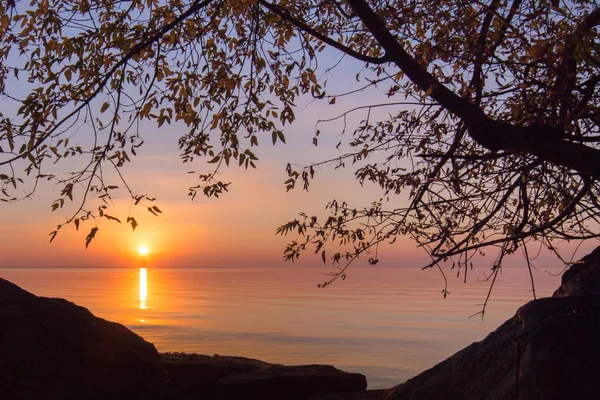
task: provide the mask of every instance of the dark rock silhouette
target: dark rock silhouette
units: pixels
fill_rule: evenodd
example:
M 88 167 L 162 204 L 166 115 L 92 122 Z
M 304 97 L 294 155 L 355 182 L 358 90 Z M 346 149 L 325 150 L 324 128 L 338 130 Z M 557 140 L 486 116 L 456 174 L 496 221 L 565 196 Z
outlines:
M 561 281 L 561 286 L 554 292 L 553 297 L 561 297 L 579 295 L 589 295 L 591 294 L 600 295 L 600 246 L 591 253 L 582 258 L 581 260 L 573 264 L 563 273 Z
M 38 297 L 5 280 L 0 278 L 0 399 L 19 400 L 81 400 L 122 400 L 205 399 L 209 400 L 278 399 L 303 400 L 315 395 L 366 390 L 366 379 L 362 374 L 347 373 L 326 365 L 284 366 L 241 357 L 205 356 L 193 354 L 169 353 L 160 355 L 152 345 L 122 325 L 97 318 L 89 311 L 66 300 Z
M 387 395 L 388 391 L 383 389 L 376 390 L 369 390 L 360 392 L 332 394 L 326 395 L 318 395 L 309 399 L 310 400 L 385 400 Z
M 38 297 L 5 280 L 0 279 L 0 399 L 65 399 L 163 399 L 166 394 L 166 377 L 159 355 L 154 346 L 121 325 L 98 318 L 84 308 L 62 299 L 57 299 Z
M 289 366 L 271 365 L 256 371 L 244 374 L 231 375 L 217 382 L 217 391 L 220 399 L 261 400 L 276 400 L 280 399 L 295 400 L 306 399 L 319 394 L 357 392 L 367 390 L 367 380 L 363 374 L 343 372 L 331 366 L 323 365 Z
M 168 374 L 173 397 L 179 400 L 202 398 L 217 399 L 237 399 L 242 400 L 259 399 L 263 400 L 278 399 L 302 400 L 318 394 L 365 391 L 367 384 L 365 376 L 360 374 L 348 373 L 326 365 L 285 366 L 242 357 L 218 356 L 213 357 L 194 354 L 169 353 L 161 355 Z
M 204 398 L 212 399 L 217 397 L 216 386 L 218 381 L 230 375 L 253 372 L 270 365 L 262 361 L 241 357 L 219 356 L 213 356 L 179 353 L 166 353 L 161 355 L 165 369 L 168 374 L 169 384 L 173 398 L 180 400 Z
M 520 308 L 514 316 L 480 342 L 474 343 L 437 365 L 402 384 L 390 389 L 384 398 L 389 400 L 430 399 L 499 399 L 545 399 L 591 399 L 600 397 L 600 312 L 600 247 L 579 262 L 574 264 L 563 275 L 562 284 L 553 297 L 535 300 Z
M 480 342 L 474 343 L 432 368 L 390 390 L 386 399 L 487 399 L 587 399 L 596 398 L 600 392 L 600 314 L 600 296 L 578 296 L 572 297 L 538 299 L 520 308 L 515 316 L 506 322 Z

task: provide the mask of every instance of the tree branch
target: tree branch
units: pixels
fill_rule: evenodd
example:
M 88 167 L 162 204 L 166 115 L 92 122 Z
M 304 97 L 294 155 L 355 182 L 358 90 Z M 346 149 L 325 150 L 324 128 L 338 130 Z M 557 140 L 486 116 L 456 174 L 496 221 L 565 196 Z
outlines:
M 365 0 L 348 0 L 350 6 L 397 66 L 404 72 L 409 79 L 454 115 L 465 121 L 470 136 L 480 145 L 492 151 L 505 150 L 512 150 L 525 152 L 556 165 L 568 167 L 593 178 L 600 179 L 600 150 L 580 144 L 564 140 L 561 133 L 554 132 L 549 128 L 538 126 L 522 127 L 494 120 L 485 115 L 484 111 L 474 104 L 462 98 L 450 90 L 440 82 L 411 56 L 405 50 Z M 597 23 L 600 18 L 600 11 L 596 10 L 584 20 L 586 26 Z
M 270 3 L 264 0 L 259 0 L 259 3 L 286 21 L 307 33 L 350 56 L 365 62 L 378 65 L 387 63 L 391 61 L 391 59 L 387 54 L 382 57 L 371 57 L 360 53 L 320 33 L 304 22 L 295 17 L 286 9 L 278 5 Z

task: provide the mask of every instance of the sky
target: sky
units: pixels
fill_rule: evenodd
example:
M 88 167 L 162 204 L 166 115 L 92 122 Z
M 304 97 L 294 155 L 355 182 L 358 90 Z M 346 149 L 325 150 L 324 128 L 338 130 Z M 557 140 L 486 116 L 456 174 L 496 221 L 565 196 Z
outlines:
M 287 163 L 303 164 L 333 158 L 342 154 L 344 149 L 336 149 L 342 127 L 340 120 L 319 126 L 321 132 L 319 146 L 315 147 L 312 142 L 317 120 L 332 117 L 357 106 L 389 101 L 384 91 L 371 90 L 358 96 L 338 97 L 336 104 L 304 98 L 297 100 L 296 121 L 285 129 L 287 143 L 271 145 L 270 134 L 266 133 L 256 153 L 260 159 L 257 170 L 245 170 L 236 166 L 222 170 L 221 179 L 232 182 L 229 192 L 218 199 L 208 199 L 199 194 L 193 202 L 188 195 L 188 187 L 198 184 L 188 170 L 208 171 L 211 166 L 203 160 L 183 164 L 178 156 L 177 140 L 185 132 L 181 126 L 142 126 L 145 143 L 131 162 L 122 171 L 135 193 L 145 193 L 157 199 L 155 203 L 163 212 L 158 218 L 141 208 L 134 208 L 131 214 L 140 224 L 134 232 L 128 224 L 101 220 L 96 237 L 86 250 L 85 238 L 93 224 L 82 225 L 78 232 L 73 225 L 64 227 L 53 242 L 49 242 L 49 233 L 69 215 L 70 206 L 51 212 L 51 204 L 58 196 L 57 190 L 47 183 L 41 184 L 33 198 L 9 204 L 0 203 L 0 220 L 3 228 L 0 232 L 0 267 L 118 267 L 135 266 L 142 262 L 158 267 L 195 267 L 284 266 L 283 251 L 294 236 L 282 237 L 275 234 L 277 227 L 297 217 L 299 212 L 326 217 L 325 205 L 334 198 L 359 207 L 368 205 L 381 197 L 380 189 L 370 184 L 360 186 L 353 176 L 353 168 L 337 169 L 325 167 L 318 170 L 309 192 L 298 188 L 287 193 L 284 182 L 288 177 L 284 169 Z M 401 237 L 394 245 L 381 247 L 379 254 L 380 266 L 418 267 L 427 264 L 428 256 L 408 239 Z M 358 64 L 344 63 L 329 80 L 331 93 L 347 91 L 356 83 L 354 76 L 359 68 Z M 115 199 L 110 214 L 125 220 L 131 203 L 127 194 L 122 192 Z M 306 251 L 296 265 L 322 266 L 319 257 Z M 359 112 L 351 115 L 348 121 L 349 132 L 366 115 Z M 137 251 L 140 245 L 147 245 L 150 252 L 141 259 Z M 595 242 L 581 248 L 580 256 L 594 248 Z M 399 110 L 394 108 L 375 111 L 382 115 Z M 69 171 L 69 164 L 61 166 L 63 173 Z M 86 140 L 79 132 L 74 140 Z M 401 199 L 391 199 L 398 205 L 403 205 Z M 520 259 L 513 262 L 522 266 Z M 364 260 L 357 265 L 367 265 Z
M 205 166 L 202 161 L 194 165 L 183 164 L 178 157 L 177 142 L 179 135 L 177 127 L 149 129 L 145 135 L 146 143 L 124 171 L 126 179 L 134 191 L 144 193 L 157 198 L 155 204 L 164 212 L 157 217 L 142 208 L 134 208 L 132 214 L 140 224 L 134 232 L 128 224 L 102 220 L 96 237 L 86 250 L 85 237 L 93 225 L 82 225 L 77 232 L 73 226 L 64 227 L 53 242 L 49 243 L 49 233 L 68 216 L 68 207 L 52 212 L 50 207 L 57 194 L 49 184 L 42 185 L 33 198 L 10 204 L 0 204 L 0 219 L 4 228 L 0 231 L 1 250 L 0 267 L 118 267 L 137 266 L 142 263 L 157 267 L 285 267 L 283 251 L 294 236 L 283 237 L 275 234 L 277 227 L 297 217 L 299 212 L 326 216 L 325 205 L 334 198 L 357 206 L 366 205 L 382 196 L 374 185 L 360 186 L 354 179 L 352 169 L 320 168 L 308 193 L 298 188 L 287 193 L 283 182 L 288 178 L 284 168 L 288 162 L 297 163 L 325 159 L 341 153 L 335 149 L 340 127 L 335 125 L 323 130 L 320 146 L 316 148 L 311 144 L 315 122 L 323 111 L 318 104 L 308 103 L 298 109 L 298 120 L 286 132 L 287 144 L 265 145 L 258 149 L 259 162 L 257 170 L 232 167 L 223 171 L 223 180 L 232 182 L 229 192 L 218 199 L 209 199 L 199 195 L 192 201 L 188 195 L 188 187 L 196 184 L 194 176 L 186 173 L 192 169 L 199 170 Z M 401 237 L 394 245 L 381 247 L 379 255 L 381 267 L 419 267 L 425 265 L 428 259 L 424 251 L 416 248 L 415 243 Z M 125 220 L 131 202 L 124 192 L 115 201 L 111 214 Z M 306 251 L 294 265 L 323 266 L 320 257 Z M 147 245 L 150 253 L 142 259 L 137 251 L 140 245 Z M 341 101 L 330 113 L 338 112 L 353 105 Z M 578 253 L 583 255 L 595 245 L 591 244 Z M 523 260 L 515 259 L 515 263 L 521 265 Z M 357 266 L 365 266 L 367 262 L 361 261 Z
M 341 156 L 343 150 L 335 149 L 342 126 L 338 121 L 321 127 L 320 145 L 316 147 L 311 143 L 318 118 L 331 117 L 359 104 L 357 99 L 339 99 L 337 104 L 327 107 L 303 97 L 298 103 L 296 122 L 286 128 L 286 144 L 271 145 L 270 135 L 266 134 L 256 153 L 260 159 L 256 169 L 245 170 L 236 166 L 224 169 L 220 178 L 232 182 L 228 192 L 218 199 L 204 197 L 200 194 L 192 201 L 188 195 L 188 187 L 196 184 L 195 178 L 187 171 L 207 171 L 211 166 L 200 160 L 184 165 L 178 157 L 177 140 L 184 132 L 181 126 L 142 127 L 145 143 L 138 151 L 138 155 L 122 171 L 135 193 L 145 193 L 157 199 L 155 203 L 163 212 L 158 218 L 139 206 L 130 212 L 140 224 L 134 233 L 128 224 L 101 220 L 96 238 L 85 249 L 85 238 L 93 224 L 81 225 L 78 232 L 74 226 L 64 226 L 51 244 L 49 233 L 68 216 L 75 203 L 66 205 L 64 209 L 51 211 L 52 201 L 58 197 L 58 191 L 48 183 L 41 183 L 32 199 L 0 205 L 0 219 L 4 228 L 0 232 L 0 243 L 3 256 L 0 260 L 0 267 L 100 267 L 104 266 L 123 267 L 141 262 L 137 250 L 140 245 L 147 245 L 150 253 L 143 260 L 159 267 L 270 266 L 282 266 L 284 246 L 295 238 L 274 235 L 277 227 L 297 217 L 299 212 L 326 216 L 325 205 L 334 198 L 358 206 L 365 206 L 382 196 L 375 186 L 361 186 L 354 180 L 352 167 L 344 169 L 321 168 L 308 193 L 300 188 L 287 192 L 284 183 L 288 178 L 285 167 L 288 162 L 300 164 Z M 401 240 L 383 252 L 382 265 L 420 265 L 426 261 L 425 253 L 416 251 L 413 244 L 407 240 Z M 127 194 L 122 192 L 114 200 L 110 213 L 124 221 L 131 203 Z M 321 264 L 320 258 L 306 252 L 296 264 L 313 266 Z M 340 79 L 333 81 L 340 85 L 355 73 L 349 69 L 340 73 Z M 357 123 L 361 116 L 357 114 L 349 123 Z M 68 172 L 69 164 L 63 164 L 61 172 Z M 86 140 L 80 134 L 72 140 Z M 371 93 L 374 102 L 379 93 Z

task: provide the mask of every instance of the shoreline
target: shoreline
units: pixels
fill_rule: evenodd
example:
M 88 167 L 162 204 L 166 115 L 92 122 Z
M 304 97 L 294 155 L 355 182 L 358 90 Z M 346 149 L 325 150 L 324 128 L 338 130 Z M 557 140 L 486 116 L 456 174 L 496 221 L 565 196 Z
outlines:
M 76 400 L 132 399 L 147 400 L 184 400 L 201 398 L 219 400 L 401 400 L 476 399 L 503 400 L 508 398 L 527 399 L 595 398 L 600 391 L 600 304 L 600 247 L 563 273 L 561 286 L 549 297 L 530 301 L 483 340 L 475 342 L 443 361 L 408 380 L 389 389 L 367 390 L 367 380 L 363 374 L 345 372 L 329 365 L 286 366 L 243 357 L 178 353 L 158 353 L 155 346 L 121 324 L 98 318 L 85 308 L 63 299 L 38 297 L 5 280 L 0 278 L 0 398 L 15 400 L 45 399 Z

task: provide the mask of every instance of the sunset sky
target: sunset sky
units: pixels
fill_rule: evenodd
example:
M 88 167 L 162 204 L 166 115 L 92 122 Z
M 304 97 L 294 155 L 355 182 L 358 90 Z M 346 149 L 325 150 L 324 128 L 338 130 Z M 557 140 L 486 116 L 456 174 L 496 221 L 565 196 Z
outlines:
M 179 133 L 173 126 L 146 135 L 147 143 L 140 153 L 125 170 L 127 179 L 135 191 L 157 197 L 156 205 L 164 212 L 157 218 L 142 208 L 134 208 L 132 214 L 140 224 L 134 233 L 129 225 L 102 220 L 97 236 L 86 250 L 84 240 L 92 224 L 82 225 L 78 233 L 72 226 L 63 228 L 53 243 L 49 243 L 49 234 L 68 214 L 62 210 L 50 211 L 51 201 L 58 197 L 49 185 L 41 187 L 34 198 L 15 203 L 0 205 L 0 216 L 3 226 L 0 235 L 3 256 L 0 260 L 0 267 L 109 266 L 135 266 L 141 262 L 160 267 L 181 266 L 284 266 L 282 255 L 285 245 L 294 238 L 276 236 L 275 231 L 278 226 L 294 218 L 301 211 L 326 216 L 324 206 L 333 198 L 345 200 L 354 205 L 367 205 L 381 196 L 375 186 L 361 187 L 353 178 L 352 169 L 340 170 L 325 168 L 319 172 L 309 192 L 298 189 L 286 193 L 284 182 L 287 178 L 285 163 L 322 159 L 340 153 L 335 150 L 337 132 L 335 125 L 317 149 L 310 143 L 318 114 L 312 106 L 300 111 L 298 121 L 287 132 L 287 145 L 267 143 L 258 150 L 260 162 L 256 171 L 235 167 L 224 170 L 224 178 L 233 182 L 228 193 L 218 199 L 207 199 L 199 194 L 193 202 L 189 199 L 187 188 L 195 183 L 194 176 L 186 173 L 192 169 L 201 170 L 202 162 L 193 165 L 180 163 L 176 144 Z M 405 239 L 381 249 L 381 266 L 421 267 L 428 260 L 424 251 L 416 249 L 413 242 Z M 123 192 L 122 197 L 115 201 L 115 209 L 111 214 L 125 220 L 130 202 Z M 321 265 L 320 258 L 305 252 L 297 265 Z M 143 243 L 151 249 L 146 259 L 140 260 L 137 250 Z M 596 245 L 592 243 L 582 248 L 579 254 L 584 255 Z
M 341 120 L 320 125 L 319 147 L 313 146 L 312 141 L 318 120 L 333 117 L 358 106 L 389 102 L 386 94 L 373 89 L 358 96 L 340 97 L 334 105 L 328 105 L 327 100 L 315 101 L 309 98 L 299 98 L 295 123 L 285 128 L 287 144 L 272 145 L 270 133 L 263 133 L 259 147 L 255 152 L 260 159 L 257 170 L 245 170 L 236 166 L 222 170 L 222 181 L 231 181 L 230 191 L 219 199 L 208 199 L 199 194 L 193 202 L 188 195 L 188 187 L 196 185 L 197 181 L 188 171 L 210 171 L 211 166 L 201 159 L 184 165 L 178 157 L 177 140 L 186 131 L 179 125 L 164 126 L 160 129 L 142 125 L 141 132 L 146 142 L 123 172 L 134 192 L 156 197 L 155 203 L 164 213 L 157 218 L 141 207 L 134 208 L 131 213 L 140 225 L 134 233 L 129 225 L 102 220 L 95 240 L 85 249 L 85 237 L 93 225 L 89 223 L 81 226 L 79 232 L 68 226 L 62 229 L 53 243 L 49 243 L 49 233 L 69 215 L 71 204 L 52 213 L 50 204 L 60 193 L 47 183 L 40 185 L 34 198 L 10 204 L 0 204 L 0 219 L 4 228 L 0 231 L 1 258 L 0 267 L 111 266 L 124 267 L 142 262 L 161 267 L 268 266 L 282 266 L 284 246 L 295 238 L 275 236 L 275 228 L 293 219 L 302 211 L 310 215 L 326 216 L 325 205 L 334 198 L 359 207 L 368 205 L 382 197 L 379 189 L 373 185 L 360 186 L 354 179 L 352 166 L 336 170 L 332 166 L 319 169 L 308 193 L 299 188 L 287 193 L 283 182 L 288 179 L 285 169 L 287 162 L 305 165 L 311 162 L 330 159 L 342 155 L 345 148 L 336 149 L 343 127 Z M 380 266 L 421 266 L 427 263 L 427 255 L 406 238 L 401 238 L 393 245 L 380 248 Z M 344 63 L 345 69 L 337 71 L 329 86 L 329 93 L 345 92 L 356 84 L 354 65 Z M 109 213 L 125 222 L 131 201 L 123 190 Z M 366 109 L 352 114 L 348 119 L 346 136 L 350 134 L 361 119 L 366 116 Z M 320 258 L 305 252 L 297 265 L 321 265 Z M 400 106 L 376 109 L 370 116 L 384 116 L 398 111 Z M 149 255 L 141 261 L 136 249 L 143 244 L 149 247 Z M 588 243 L 580 249 L 579 257 L 595 247 L 596 243 Z M 506 265 L 524 265 L 520 257 L 506 260 Z M 60 167 L 62 174 L 71 171 L 68 158 Z M 401 199 L 392 198 L 390 204 L 396 207 L 405 205 Z M 79 132 L 72 140 L 86 140 L 84 133 Z M 554 264 L 556 259 L 547 257 Z
M 223 170 L 223 180 L 232 182 L 229 193 L 218 199 L 207 199 L 199 194 L 193 202 L 189 198 L 187 188 L 196 184 L 195 178 L 187 171 L 208 171 L 211 166 L 198 159 L 194 164 L 183 164 L 178 157 L 177 141 L 183 130 L 177 126 L 163 126 L 160 130 L 150 127 L 142 128 L 146 142 L 132 162 L 123 171 L 133 191 L 158 198 L 155 203 L 164 213 L 157 218 L 141 207 L 133 209 L 132 214 L 140 224 L 134 233 L 129 225 L 102 220 L 96 238 L 86 251 L 84 241 L 93 224 L 82 225 L 78 233 L 73 227 L 64 227 L 51 245 L 48 234 L 68 215 L 69 205 L 52 213 L 50 203 L 59 196 L 50 184 L 41 184 L 34 198 L 0 206 L 0 217 L 4 227 L 0 234 L 3 256 L 0 260 L 0 267 L 21 266 L 126 266 L 139 261 L 137 251 L 139 245 L 146 244 L 150 250 L 148 257 L 153 266 L 275 266 L 283 264 L 282 256 L 285 245 L 294 238 L 275 236 L 275 228 L 297 216 L 300 211 L 326 216 L 324 207 L 331 199 L 345 200 L 356 206 L 367 205 L 381 196 L 375 186 L 361 187 L 353 178 L 353 167 L 342 170 L 322 168 L 309 192 L 298 189 L 286 193 L 284 182 L 288 178 L 284 168 L 288 162 L 301 164 L 342 155 L 335 147 L 342 127 L 338 122 L 320 126 L 322 133 L 319 147 L 312 146 L 312 140 L 317 119 L 338 114 L 356 105 L 342 99 L 334 106 L 323 108 L 323 104 L 306 99 L 298 103 L 296 123 L 286 129 L 287 144 L 272 145 L 269 135 L 265 135 L 256 153 L 260 159 L 257 170 L 245 170 L 236 166 Z M 382 264 L 412 264 L 425 262 L 424 252 L 417 253 L 410 242 L 399 241 L 384 254 Z M 130 203 L 127 193 L 122 192 L 109 213 L 125 221 Z M 319 259 L 306 253 L 300 260 L 300 265 L 320 263 Z M 68 161 L 62 164 L 62 172 L 68 172 Z
M 132 1 L 35 0 L 0 4 L 0 316 L 0 327 L 0 398 L 134 398 L 249 397 L 347 398 L 443 396 L 484 398 L 535 392 L 543 384 L 560 393 L 591 393 L 594 385 L 586 385 L 592 322 L 595 263 L 600 253 L 600 140 L 599 103 L 600 2 L 313 1 L 244 0 Z M 573 379 L 548 386 L 567 367 Z M 562 345 L 580 341 L 580 348 Z

